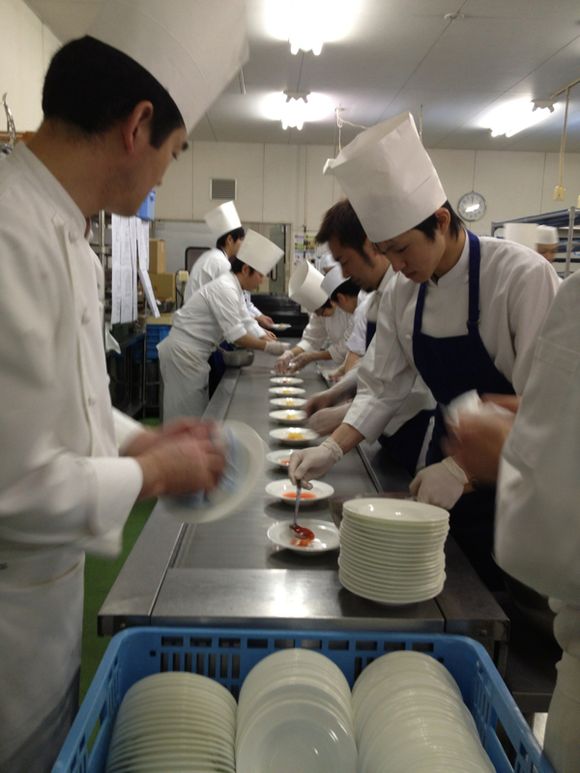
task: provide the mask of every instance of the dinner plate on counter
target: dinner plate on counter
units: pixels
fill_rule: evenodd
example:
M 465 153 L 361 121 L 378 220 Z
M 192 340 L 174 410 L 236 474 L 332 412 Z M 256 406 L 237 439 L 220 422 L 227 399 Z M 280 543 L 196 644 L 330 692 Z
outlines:
M 288 396 L 290 397 L 275 397 L 270 399 L 270 404 L 284 408 L 300 408 L 305 405 L 307 401 L 305 398 Z
M 301 384 L 305 381 L 302 378 L 290 376 L 277 376 L 270 379 L 271 383 L 278 385 L 296 385 Z
M 272 464 L 282 469 L 287 469 L 289 465 L 291 456 L 293 452 L 292 450 L 278 450 L 266 454 L 266 459 Z
M 272 429 L 269 434 L 271 438 L 279 442 L 290 445 L 301 445 L 318 439 L 319 435 L 309 428 L 294 426 Z
M 278 423 L 292 425 L 307 420 L 307 414 L 304 410 L 292 409 L 282 409 L 269 412 L 269 417 Z
M 283 331 L 287 330 L 291 328 L 291 324 L 289 323 L 273 323 L 269 328 L 275 331 Z
M 335 550 L 339 547 L 339 533 L 333 523 L 319 519 L 307 519 L 299 518 L 299 524 L 313 532 L 315 536 L 313 540 L 303 540 L 291 531 L 289 520 L 276 522 L 270 526 L 267 532 L 267 536 L 270 542 L 279 547 L 284 548 L 303 554 L 315 554 Z
M 286 396 L 290 396 L 301 395 L 305 393 L 305 389 L 300 387 L 292 386 L 277 386 L 269 388 L 269 393 L 281 397 Z
M 209 493 L 200 492 L 196 494 L 181 496 L 164 496 L 159 498 L 159 504 L 163 512 L 168 514 L 183 522 L 194 523 L 203 523 L 222 519 L 236 511 L 250 496 L 254 488 L 256 480 L 263 470 L 265 457 L 264 444 L 260 436 L 250 427 L 242 422 L 226 421 L 221 426 L 222 439 L 226 448 L 226 463 L 224 472 L 217 487 Z
M 288 479 L 272 481 L 266 485 L 265 489 L 266 493 L 288 504 L 293 505 L 296 498 L 296 486 Z M 332 486 L 322 481 L 311 480 L 312 488 L 307 490 L 302 488 L 300 505 L 314 504 L 328 498 L 334 494 L 334 490 Z

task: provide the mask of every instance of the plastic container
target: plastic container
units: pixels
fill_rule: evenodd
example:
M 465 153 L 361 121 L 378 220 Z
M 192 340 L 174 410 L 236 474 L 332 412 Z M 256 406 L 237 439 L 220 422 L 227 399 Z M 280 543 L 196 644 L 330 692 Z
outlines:
M 339 632 L 145 627 L 128 629 L 112 638 L 53 769 L 53 773 L 101 773 L 104 769 L 116 713 L 124 695 L 131 685 L 145 676 L 163 671 L 189 671 L 212 677 L 225 686 L 237 697 L 245 676 L 257 662 L 274 651 L 291 647 L 303 647 L 313 649 L 327 656 L 341 668 L 351 686 L 365 666 L 387 652 L 405 649 L 413 649 L 433 656 L 443 663 L 458 683 L 465 702 L 473 714 L 483 745 L 498 772 L 552 773 L 552 768 L 542 756 L 539 746 L 489 656 L 480 644 L 466 637 L 436 634 L 357 632 Z
M 166 325 L 148 324 L 146 327 L 146 359 L 150 361 L 158 359 L 157 344 L 170 334 L 171 325 Z
M 155 211 L 156 191 L 152 189 L 147 195 L 147 196 L 140 206 L 138 211 L 137 216 L 144 220 L 148 220 L 150 221 L 155 219 Z

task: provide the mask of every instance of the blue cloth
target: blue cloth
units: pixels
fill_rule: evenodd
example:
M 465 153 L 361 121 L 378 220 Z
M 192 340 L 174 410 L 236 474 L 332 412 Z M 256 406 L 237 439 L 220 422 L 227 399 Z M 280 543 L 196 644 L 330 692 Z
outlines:
M 487 393 L 514 394 L 513 386 L 495 366 L 479 335 L 479 300 L 480 244 L 476 235 L 468 231 L 469 245 L 469 302 L 466 334 L 441 338 L 432 337 L 421 332 L 423 310 L 428 283 L 423 283 L 419 289 L 414 320 L 413 343 L 413 354 L 416 367 L 438 403 L 432 439 L 427 456 L 427 465 L 442 460 L 444 455 L 441 445 L 445 430 L 442 408 L 464 392 L 475 389 L 480 394 Z M 493 544 L 493 524 L 495 508 L 495 488 L 468 493 L 461 497 L 451 512 L 450 524 L 452 533 L 484 581 L 493 589 L 502 587 L 501 573 L 492 558 Z

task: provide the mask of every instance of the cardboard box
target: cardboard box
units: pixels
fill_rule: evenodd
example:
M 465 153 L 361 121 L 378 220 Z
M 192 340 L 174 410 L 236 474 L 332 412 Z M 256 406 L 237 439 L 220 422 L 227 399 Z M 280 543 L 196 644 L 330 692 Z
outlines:
M 166 264 L 165 241 L 158 239 L 149 239 L 149 273 L 162 274 L 166 272 Z
M 156 299 L 162 301 L 172 300 L 174 303 L 176 299 L 175 278 L 174 273 L 156 273 L 150 272 L 149 275 Z

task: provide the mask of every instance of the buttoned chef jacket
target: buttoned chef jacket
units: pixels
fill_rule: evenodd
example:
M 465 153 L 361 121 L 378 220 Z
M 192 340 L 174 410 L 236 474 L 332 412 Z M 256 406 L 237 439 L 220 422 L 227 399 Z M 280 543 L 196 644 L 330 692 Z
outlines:
M 367 322 L 368 312 L 373 302 L 375 295 L 375 291 L 365 294 L 364 298 L 360 299 L 353 313 L 352 328 L 351 332 L 346 342 L 347 350 L 361 357 L 364 356 L 367 347 L 366 342 Z
M 516 392 L 521 394 L 528 375 L 539 330 L 558 289 L 559 280 L 552 266 L 536 252 L 515 243 L 488 237 L 480 237 L 481 253 L 479 306 L 480 310 L 479 334 L 495 366 L 513 385 Z M 413 330 L 416 301 L 420 286 L 398 272 L 381 297 L 375 339 L 358 369 L 358 391 L 344 421 L 355 428 L 369 441 L 375 440 L 413 387 L 417 374 L 413 357 Z M 457 264 L 437 281 L 429 279 L 422 321 L 422 333 L 436 337 L 462 336 L 467 333 L 469 245 L 467 237 L 463 251 Z
M 334 314 L 329 317 L 323 317 L 312 313 L 308 323 L 303 332 L 301 340 L 297 344 L 304 352 L 321 351 L 328 351 L 333 361 L 338 365 L 342 364 L 347 354 L 346 341 L 350 335 L 354 321 L 352 315 L 335 306 Z
M 171 337 L 189 346 L 201 356 L 207 359 L 223 339 L 232 343 L 247 334 L 256 335 L 254 326 L 259 327 L 247 314 L 241 286 L 236 276 L 230 270 L 204 286 L 193 295 L 185 305 L 174 314 Z
M 103 271 L 84 236 L 87 222 L 75 203 L 43 164 L 20 142 L 8 158 L 0 162 L 0 257 L 1 267 L 0 318 L 3 324 L 0 339 L 0 436 L 3 440 L 0 455 L 0 768 L 35 770 L 50 763 L 67 718 L 62 707 L 80 664 L 84 550 L 113 553 L 118 549 L 121 530 L 142 485 L 142 471 L 135 459 L 118 457 L 103 343 L 102 310 Z

